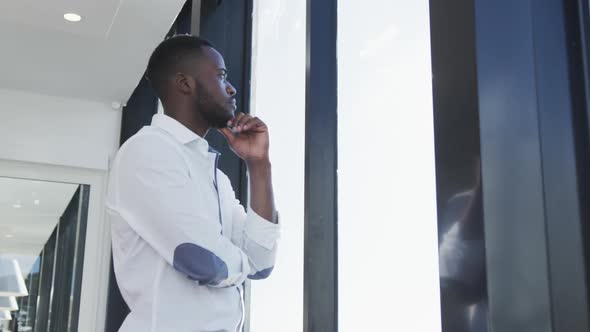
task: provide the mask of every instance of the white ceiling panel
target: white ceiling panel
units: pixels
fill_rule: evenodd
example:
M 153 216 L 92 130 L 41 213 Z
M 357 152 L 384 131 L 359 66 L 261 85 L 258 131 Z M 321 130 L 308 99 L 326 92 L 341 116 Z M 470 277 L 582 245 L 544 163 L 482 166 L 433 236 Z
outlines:
M 143 0 L 52 0 L 48 1 L 22 0 L 2 0 L 0 4 L 0 37 L 3 42 L 0 58 L 0 89 L 20 90 L 44 94 L 111 103 L 115 101 L 125 103 L 144 72 L 148 57 L 153 49 L 164 37 L 182 7 L 184 0 L 149 1 Z M 63 14 L 73 12 L 82 16 L 82 21 L 75 23 L 64 21 Z

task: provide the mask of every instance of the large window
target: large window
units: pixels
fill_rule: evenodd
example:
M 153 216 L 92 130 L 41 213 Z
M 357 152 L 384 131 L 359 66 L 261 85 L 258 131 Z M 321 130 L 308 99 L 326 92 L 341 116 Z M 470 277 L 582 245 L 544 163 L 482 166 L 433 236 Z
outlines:
M 273 178 L 276 198 L 282 226 L 282 236 L 275 269 L 269 279 L 251 282 L 250 319 L 250 332 L 301 332 L 303 325 L 303 239 L 304 217 L 303 200 L 304 180 L 305 62 L 305 1 L 275 0 L 277 1 L 254 1 L 253 41 L 252 60 L 252 92 L 251 109 L 253 114 L 260 117 L 268 124 L 271 134 L 271 158 L 273 165 Z
M 439 298 L 436 200 L 429 11 L 429 1 L 377 0 L 362 1 L 342 0 L 338 3 L 338 231 L 339 332 L 371 331 L 440 332 L 440 302 Z

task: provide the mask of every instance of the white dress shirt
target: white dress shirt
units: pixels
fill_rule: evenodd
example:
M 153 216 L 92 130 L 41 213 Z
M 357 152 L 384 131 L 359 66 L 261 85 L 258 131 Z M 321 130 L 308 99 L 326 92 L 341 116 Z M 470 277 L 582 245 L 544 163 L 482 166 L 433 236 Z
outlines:
M 107 210 L 111 221 L 114 270 L 120 291 L 131 310 L 119 332 L 170 332 L 233 332 L 241 330 L 244 314 L 242 283 L 247 279 L 262 279 L 268 277 L 274 265 L 280 225 L 264 220 L 250 208 L 247 214 L 237 200 L 228 177 L 217 169 L 218 153 L 211 149 L 206 141 L 172 118 L 158 113 L 153 118 L 151 126 L 144 127 L 121 147 L 112 165 L 107 196 Z

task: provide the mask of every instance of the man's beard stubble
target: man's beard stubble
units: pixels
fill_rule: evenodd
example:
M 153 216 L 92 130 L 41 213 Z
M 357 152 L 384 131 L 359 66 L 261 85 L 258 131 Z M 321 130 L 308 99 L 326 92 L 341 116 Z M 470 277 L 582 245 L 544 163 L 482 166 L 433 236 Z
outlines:
M 228 121 L 234 117 L 229 115 L 227 110 L 223 106 L 216 103 L 213 100 L 208 94 L 201 94 L 197 100 L 197 106 L 200 113 L 204 120 L 208 123 L 210 127 L 219 129 L 227 127 Z M 201 91 L 205 91 L 202 88 Z

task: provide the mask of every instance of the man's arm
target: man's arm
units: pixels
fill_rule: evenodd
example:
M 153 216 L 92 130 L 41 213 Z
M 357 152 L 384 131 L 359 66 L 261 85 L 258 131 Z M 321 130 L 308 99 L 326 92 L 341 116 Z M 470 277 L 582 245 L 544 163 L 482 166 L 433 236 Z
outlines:
M 220 131 L 227 139 L 233 151 L 242 159 L 246 162 L 249 171 L 250 179 L 250 189 L 251 207 L 260 216 L 269 221 L 276 223 L 276 213 L 275 209 L 271 175 L 271 163 L 269 157 L 269 135 L 267 125 L 258 118 L 240 112 L 236 117 L 228 122 L 228 126 L 233 129 L 223 128 Z
M 259 215 L 263 218 L 274 223 L 277 223 L 276 212 L 274 202 L 274 198 L 272 182 L 271 164 L 269 160 L 264 161 L 247 163 L 250 177 L 250 188 L 251 208 Z
M 227 123 L 232 129 L 225 128 L 220 130 L 227 139 L 233 151 L 246 162 L 250 177 L 250 210 L 247 217 L 243 214 L 235 219 L 232 241 L 245 251 L 250 260 L 250 264 L 253 270 L 250 279 L 263 279 L 268 277 L 274 268 L 277 248 L 276 244 L 279 234 L 278 216 L 275 209 L 272 182 L 271 163 L 269 159 L 269 138 L 267 126 L 259 119 L 241 113 L 235 118 Z
M 217 218 L 203 213 L 205 207 L 199 204 L 200 193 L 190 178 L 187 166 L 178 148 L 156 135 L 144 135 L 134 138 L 132 144 L 126 146 L 120 158 L 113 168 L 112 174 L 114 182 L 118 184 L 109 197 L 107 204 L 111 213 L 120 215 L 139 236 L 145 241 L 164 259 L 178 271 L 201 284 L 213 287 L 226 287 L 241 284 L 252 272 L 247 254 L 229 239 L 221 234 L 221 226 Z

